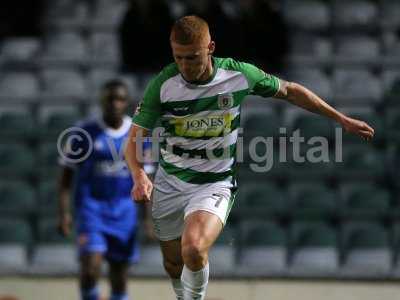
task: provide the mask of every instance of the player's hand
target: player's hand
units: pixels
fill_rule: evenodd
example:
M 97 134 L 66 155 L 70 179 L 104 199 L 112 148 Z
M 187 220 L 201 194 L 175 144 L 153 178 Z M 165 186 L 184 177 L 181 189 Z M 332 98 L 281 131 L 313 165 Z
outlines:
M 150 201 L 151 196 L 153 188 L 153 184 L 152 183 L 148 177 L 144 172 L 140 173 L 134 177 L 134 186 L 131 193 L 132 198 L 137 202 L 143 202 Z
M 358 135 L 367 141 L 371 140 L 374 136 L 374 129 L 367 124 L 366 122 L 348 117 L 347 117 L 342 121 L 342 125 L 346 132 Z
M 72 217 L 70 213 L 62 213 L 60 216 L 58 224 L 58 229 L 61 235 L 62 235 L 65 237 L 69 236 L 71 232 L 72 224 Z

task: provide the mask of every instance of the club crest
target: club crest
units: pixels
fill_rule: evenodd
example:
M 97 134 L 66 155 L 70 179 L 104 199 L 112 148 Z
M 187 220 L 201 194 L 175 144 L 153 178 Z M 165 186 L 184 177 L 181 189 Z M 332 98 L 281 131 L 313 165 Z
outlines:
M 229 93 L 227 94 L 222 94 L 218 95 L 218 107 L 221 109 L 228 109 L 233 107 L 233 94 Z

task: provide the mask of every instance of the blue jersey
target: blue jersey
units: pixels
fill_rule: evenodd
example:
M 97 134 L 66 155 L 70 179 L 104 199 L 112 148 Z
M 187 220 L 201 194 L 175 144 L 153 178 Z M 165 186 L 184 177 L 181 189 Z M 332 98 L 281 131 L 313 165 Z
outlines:
M 74 192 L 75 214 L 78 236 L 78 242 L 82 252 L 103 252 L 109 257 L 115 260 L 133 260 L 136 245 L 137 211 L 137 205 L 131 198 L 131 191 L 133 184 L 129 170 L 123 157 L 124 146 L 131 126 L 131 120 L 128 116 L 124 118 L 122 126 L 118 129 L 107 127 L 101 117 L 83 121 L 77 124 L 81 131 L 72 131 L 70 143 L 66 145 L 68 151 L 64 151 L 65 155 L 61 160 L 61 164 L 74 169 Z

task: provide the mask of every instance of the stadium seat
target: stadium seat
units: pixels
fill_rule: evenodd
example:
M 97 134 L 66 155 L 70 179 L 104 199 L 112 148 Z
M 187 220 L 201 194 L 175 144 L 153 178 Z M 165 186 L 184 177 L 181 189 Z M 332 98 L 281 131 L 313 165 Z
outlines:
M 100 89 L 103 84 L 109 80 L 114 79 L 118 77 L 118 74 L 116 70 L 112 68 L 94 68 L 92 69 L 91 69 L 88 75 L 88 79 L 91 92 L 92 91 L 94 91 L 93 99 L 95 102 L 99 99 L 100 93 Z
M 312 69 L 296 68 L 288 71 L 288 80 L 299 83 L 312 90 L 318 95 L 322 97 L 328 101 L 332 101 L 333 94 L 331 81 L 327 74 L 322 71 L 318 69 Z M 316 59 L 312 52 L 307 51 L 311 58 L 312 59 Z
M 56 34 L 50 35 L 45 42 L 44 51 L 41 58 L 41 63 L 47 66 L 51 64 L 57 65 L 66 64 L 77 63 L 82 63 L 86 58 L 87 60 L 88 52 L 87 46 L 84 40 L 79 33 L 72 31 L 63 31 Z
M 12 72 L 3 74 L 0 79 L 0 98 L 2 102 L 9 102 L 11 103 L 17 100 L 28 102 L 34 101 L 38 96 L 40 91 L 38 79 L 32 73 L 26 72 Z
M 53 106 L 42 106 L 41 112 L 39 112 L 39 120 L 41 123 L 41 138 L 47 140 L 51 140 L 56 141 L 59 134 L 64 130 L 70 127 L 74 126 L 81 116 L 80 112 L 77 107 Z
M 344 264 L 342 268 L 342 275 L 347 276 L 367 277 L 377 278 L 388 275 L 391 267 L 391 255 L 389 241 L 389 235 L 386 229 L 381 224 L 370 222 L 362 222 L 360 223 L 354 222 L 345 224 L 342 231 L 343 235 Z
M 290 1 L 285 1 L 285 8 L 283 9 L 285 21 L 291 26 L 296 29 L 300 28 L 308 30 L 322 30 L 326 29 L 330 26 L 331 20 L 331 16 L 328 5 L 325 1 L 311 0 L 303 1 L 299 2 L 299 1 L 292 0 Z
M 365 183 L 350 183 L 341 185 L 340 189 L 341 193 L 341 216 L 348 219 L 363 219 L 365 220 L 377 218 L 382 218 L 389 215 L 391 202 L 391 195 L 388 190 L 371 184 L 366 185 Z
M 27 245 L 31 243 L 33 239 L 32 232 L 30 227 L 28 223 L 23 219 L 17 217 L 13 217 L 4 217 L 0 219 L 0 244 L 14 244 Z
M 306 141 L 314 137 L 324 137 L 328 139 L 328 140 L 332 140 L 334 136 L 333 126 L 333 122 L 321 116 L 317 115 L 311 115 L 299 114 L 294 120 L 292 127 L 292 131 L 300 130 L 300 135 L 306 139 Z
M 335 200 L 336 196 L 335 193 L 322 183 L 315 182 L 311 183 L 297 183 L 289 184 L 288 191 L 290 202 L 290 211 L 292 216 L 296 219 L 317 220 L 321 220 L 335 216 L 336 212 L 336 204 Z
M 22 178 L 32 175 L 33 169 L 35 162 L 34 156 L 32 152 L 29 148 L 22 144 L 12 143 L 7 144 L 0 144 L 0 159 L 2 163 L 0 167 L 0 173 L 3 176 L 7 176 L 7 178 L 13 177 L 17 177 Z
M 335 162 L 334 167 L 334 172 L 336 177 L 340 179 L 379 179 L 385 173 L 384 158 L 383 152 L 380 152 L 372 147 L 373 146 L 367 144 L 353 145 L 349 144 L 343 146 L 342 157 L 342 162 Z
M 346 66 L 358 64 L 363 66 L 367 63 L 371 64 L 375 64 L 379 62 L 380 54 L 380 44 L 378 40 L 364 36 L 348 36 L 341 39 L 337 45 L 337 49 L 335 61 L 335 66 Z
M 35 137 L 35 121 L 30 112 L 21 110 L 23 111 L 8 111 L 0 112 L 0 138 L 5 139 L 9 141 L 14 140 L 22 141 L 30 138 Z
M 74 232 L 70 236 L 66 238 L 60 235 L 57 228 L 57 220 L 53 218 L 40 219 L 38 225 L 38 240 L 33 252 L 32 261 L 32 270 L 34 273 L 55 274 L 63 274 L 76 273 L 78 269 L 77 258 L 77 254 L 74 243 L 72 243 L 75 238 Z
M 53 104 L 56 100 L 54 99 L 66 98 L 70 101 L 76 100 L 80 100 L 87 96 L 87 88 L 85 80 L 81 74 L 72 70 L 54 69 L 47 69 L 42 72 L 42 77 L 44 84 L 45 89 L 41 99 L 44 101 L 51 101 Z
M 398 105 L 397 101 L 396 101 L 398 97 L 400 94 L 400 71 L 398 70 L 386 70 L 382 73 L 382 77 L 384 86 L 384 91 L 385 97 L 391 97 L 395 98 L 394 101 L 390 102 L 390 104 L 394 104 Z
M 400 143 L 400 109 L 392 110 L 394 109 L 389 109 L 385 115 L 386 126 L 385 130 L 388 141 L 396 143 Z
M 35 207 L 36 196 L 34 191 L 32 187 L 25 182 L 17 181 L 11 181 L 9 182 L 0 182 L 0 192 L 2 196 L 0 211 L 0 216 L 19 216 L 26 217 L 30 215 Z
M 226 225 L 215 243 L 212 247 L 209 253 L 209 259 L 210 263 L 213 267 L 212 273 L 215 275 L 232 275 L 232 273 L 235 269 L 235 261 L 237 241 L 236 238 L 237 235 L 234 226 Z
M 334 79 L 336 95 L 335 96 L 335 101 L 348 105 L 353 104 L 373 104 L 381 101 L 383 94 L 383 87 L 379 78 L 365 70 L 347 69 L 336 69 L 334 73 Z
M 335 26 L 341 28 L 350 28 L 359 27 L 363 28 L 365 27 L 369 28 L 377 25 L 377 21 L 379 14 L 378 7 L 374 1 L 366 0 L 335 0 L 333 7 L 333 18 Z
M 333 275 L 337 272 L 339 263 L 339 257 L 337 249 L 337 234 L 334 228 L 322 222 L 299 222 L 292 224 L 290 233 L 291 247 L 291 263 L 290 272 L 294 275 L 322 276 Z
M 57 148 L 57 144 L 54 142 L 49 142 L 41 145 L 38 152 L 38 156 L 39 164 L 36 170 L 38 175 L 43 178 L 52 178 L 57 177 L 59 167 L 58 162 L 60 155 Z
M 12 37 L 4 40 L 0 51 L 0 57 L 3 61 L 8 62 L 21 62 L 28 63 L 36 57 L 41 46 L 40 42 L 37 38 L 21 37 Z
M 400 25 L 400 21 L 398 12 L 400 11 L 400 3 L 396 0 L 383 0 L 382 3 L 381 15 L 380 20 L 382 26 L 386 29 L 393 30 L 398 29 Z
M 118 46 L 117 34 L 105 33 L 95 33 L 91 35 L 90 40 L 91 53 L 92 53 L 91 61 L 92 65 L 97 66 L 117 66 L 120 60 L 120 52 Z
M 391 235 L 392 241 L 393 261 L 393 267 L 392 271 L 394 276 L 399 279 L 400 275 L 400 224 L 398 221 L 393 224 L 392 229 L 392 237 Z
M 157 277 L 165 275 L 165 271 L 163 265 L 163 259 L 161 253 L 160 248 L 158 244 L 150 244 L 148 245 L 143 245 L 141 246 L 139 262 L 135 265 L 132 271 L 133 275 L 142 276 L 144 275 L 149 276 L 153 276 Z
M 74 242 L 75 236 L 74 232 L 68 237 L 63 237 L 59 232 L 57 227 L 58 225 L 57 220 L 54 215 L 48 218 L 44 217 L 39 220 L 38 227 L 38 238 L 37 242 L 41 244 L 70 244 Z
M 259 113 L 253 112 L 248 112 L 245 119 L 243 121 L 243 130 L 245 133 L 246 139 L 246 143 L 248 143 L 247 139 L 250 139 L 254 137 L 275 137 L 279 135 L 279 127 L 280 123 L 279 116 L 272 110 L 267 111 L 263 111 Z
M 28 264 L 26 246 L 30 244 L 32 240 L 32 234 L 30 226 L 22 219 L 14 218 L 0 218 L 0 274 L 8 274 L 25 270 Z
M 238 215 L 242 218 L 252 218 L 281 217 L 287 212 L 286 197 L 285 192 L 272 183 L 266 182 L 262 184 L 252 183 L 245 184 L 240 187 L 232 212 L 234 215 Z
M 94 28 L 110 30 L 116 29 L 121 23 L 125 12 L 127 11 L 127 3 L 122 0 L 111 1 L 107 0 L 96 0 L 96 9 L 91 24 Z
M 47 11 L 48 23 L 57 28 L 73 29 L 80 28 L 86 25 L 87 21 L 90 17 L 88 13 L 88 3 L 84 2 L 73 2 L 66 0 L 56 0 L 49 3 Z
M 267 222 L 247 221 L 240 224 L 240 241 L 241 239 L 238 272 L 242 275 L 248 275 L 252 276 L 272 274 L 279 275 L 284 274 L 286 270 L 287 242 L 287 238 L 286 231 L 275 223 Z
M 38 207 L 36 211 L 39 215 L 39 217 L 44 216 L 49 216 L 53 215 L 54 216 L 57 212 L 57 195 L 56 186 L 57 182 L 53 179 L 49 179 L 47 180 L 41 181 L 39 186 L 38 193 Z

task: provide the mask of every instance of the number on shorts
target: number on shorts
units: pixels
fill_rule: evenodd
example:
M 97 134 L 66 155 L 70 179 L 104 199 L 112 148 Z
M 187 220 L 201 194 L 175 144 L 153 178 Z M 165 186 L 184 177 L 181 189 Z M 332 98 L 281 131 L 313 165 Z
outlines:
M 218 194 L 213 194 L 213 196 L 216 196 L 218 198 L 215 204 L 215 207 L 218 208 L 223 199 L 223 196 Z

